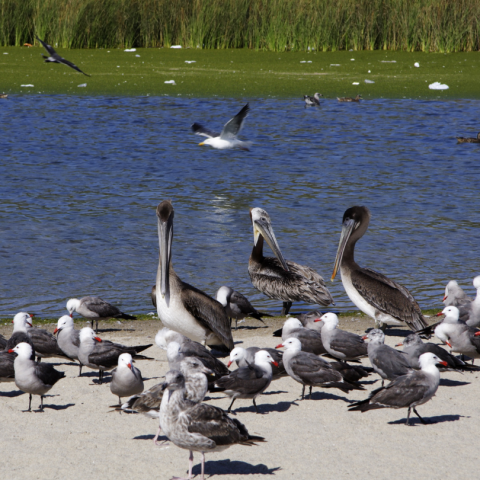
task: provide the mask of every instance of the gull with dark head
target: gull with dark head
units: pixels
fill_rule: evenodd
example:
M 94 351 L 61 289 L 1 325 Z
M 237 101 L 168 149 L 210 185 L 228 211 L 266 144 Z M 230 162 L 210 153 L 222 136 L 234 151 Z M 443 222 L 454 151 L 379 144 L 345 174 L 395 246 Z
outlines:
M 46 50 L 49 56 L 48 57 L 42 54 L 42 57 L 45 58 L 45 62 L 60 63 L 66 65 L 75 70 L 85 75 L 91 77 L 71 62 L 67 60 L 62 57 L 54 50 L 52 46 L 43 41 L 38 37 L 36 37 L 37 39 L 42 45 Z
M 209 145 L 216 149 L 224 149 L 239 148 L 243 150 L 249 151 L 250 142 L 245 142 L 238 140 L 237 136 L 242 128 L 245 119 L 249 111 L 249 106 L 247 103 L 237 115 L 236 115 L 225 124 L 220 134 L 212 131 L 198 123 L 194 123 L 191 128 L 195 134 L 207 137 L 207 139 L 200 143 L 199 146 Z
M 294 262 L 285 260 L 279 246 L 274 233 L 271 220 L 267 212 L 261 208 L 251 208 L 250 213 L 254 237 L 254 246 L 249 260 L 248 271 L 253 285 L 261 292 L 271 298 L 283 301 L 282 315 L 286 315 L 289 311 L 293 301 L 301 301 L 313 304 L 328 305 L 333 303 L 333 299 L 325 284 L 324 280 L 316 271 L 309 267 L 300 265 Z M 272 250 L 276 258 L 263 256 L 263 249 L 264 239 Z
M 387 325 L 408 325 L 413 331 L 425 328 L 427 324 L 416 301 L 409 291 L 403 286 L 381 274 L 369 268 L 360 267 L 355 261 L 354 252 L 356 243 L 366 233 L 370 220 L 371 215 L 369 209 L 363 206 L 355 206 L 346 210 L 343 216 L 341 233 L 331 281 L 333 281 L 339 268 L 341 273 L 342 283 L 351 301 L 363 312 L 375 320 L 376 326 Z

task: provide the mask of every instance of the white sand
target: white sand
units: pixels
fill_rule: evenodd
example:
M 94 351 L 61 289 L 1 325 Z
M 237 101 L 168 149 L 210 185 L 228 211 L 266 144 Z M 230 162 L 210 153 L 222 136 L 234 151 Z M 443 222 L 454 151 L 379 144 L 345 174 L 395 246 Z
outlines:
M 207 454 L 206 475 L 224 479 L 255 478 L 302 479 L 312 478 L 331 479 L 444 479 L 475 478 L 479 466 L 477 441 L 479 429 L 480 392 L 478 373 L 442 373 L 442 382 L 435 398 L 417 411 L 432 424 L 425 426 L 413 415 L 413 427 L 404 426 L 407 410 L 382 409 L 364 413 L 347 411 L 348 402 L 366 398 L 369 392 L 355 391 L 346 395 L 338 390 L 314 389 L 313 400 L 298 401 L 302 386 L 289 378 L 273 382 L 268 392 L 256 401 L 262 414 L 256 415 L 250 400 L 237 400 L 234 405 L 237 418 L 245 424 L 250 432 L 264 436 L 268 442 L 255 447 L 235 446 L 221 453 Z M 91 385 L 97 374 L 87 369 L 87 375 L 78 379 L 78 365 L 68 365 L 52 360 L 68 376 L 56 384 L 45 401 L 45 413 L 31 413 L 21 412 L 28 407 L 28 395 L 20 394 L 13 383 L 0 383 L 0 403 L 2 434 L 0 440 L 2 477 L 22 479 L 94 479 L 147 478 L 164 479 L 187 474 L 188 452 L 172 445 L 155 447 L 152 440 L 158 423 L 141 415 L 122 414 L 108 411 L 119 399 L 110 393 L 109 384 Z M 120 325 L 115 323 L 105 324 L 106 328 L 126 330 L 101 333 L 101 337 L 132 345 L 154 342 L 154 336 L 161 324 L 153 322 L 127 322 Z M 166 353 L 155 346 L 144 352 L 156 361 L 139 361 L 135 364 L 142 372 L 147 388 L 161 381 L 167 370 Z M 234 340 L 244 346 L 275 346 L 280 340 L 271 336 L 272 328 L 243 329 L 234 334 Z M 357 322 L 342 319 L 342 327 L 360 333 L 371 323 L 364 320 Z M 230 403 L 221 394 L 213 394 L 207 402 L 226 409 Z M 200 454 L 195 454 L 194 474 L 200 474 Z M 389 335 L 386 342 L 393 345 L 402 338 Z M 9 337 L 11 327 L 2 327 L 0 332 Z M 366 385 L 368 391 L 381 385 L 377 383 Z M 33 407 L 38 408 L 39 398 L 34 396 Z M 270 324 L 277 329 L 280 324 L 271 319 Z M 257 321 L 241 325 L 258 326 Z M 373 375 L 369 379 L 376 380 L 379 376 Z M 127 331 L 132 325 L 136 331 Z

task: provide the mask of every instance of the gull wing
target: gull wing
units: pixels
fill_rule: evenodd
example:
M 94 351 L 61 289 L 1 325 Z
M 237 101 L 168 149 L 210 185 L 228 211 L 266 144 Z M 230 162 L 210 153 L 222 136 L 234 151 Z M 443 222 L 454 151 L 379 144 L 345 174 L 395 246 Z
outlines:
M 84 72 L 74 64 L 60 56 L 53 48 L 51 45 L 49 45 L 43 41 L 37 36 L 37 40 L 41 43 L 51 57 L 55 59 L 58 63 L 62 63 L 85 75 L 90 77 L 90 75 L 89 75 Z
M 246 104 L 240 111 L 240 112 L 227 122 L 224 126 L 220 136 L 221 139 L 231 139 L 236 137 L 240 131 L 242 127 L 244 121 L 249 111 L 249 104 Z
M 90 77 L 90 75 L 84 72 L 74 64 L 71 62 L 56 54 L 58 57 L 59 62 L 64 64 L 72 68 L 80 73 L 84 74 L 86 76 Z
M 42 45 L 46 50 L 48 54 L 52 56 L 57 55 L 56 52 L 51 45 L 49 45 L 43 41 L 37 36 L 37 39 Z
M 193 132 L 197 135 L 205 136 L 206 137 L 211 138 L 218 137 L 221 136 L 217 133 L 208 129 L 208 128 L 204 127 L 198 123 L 194 123 L 191 127 Z

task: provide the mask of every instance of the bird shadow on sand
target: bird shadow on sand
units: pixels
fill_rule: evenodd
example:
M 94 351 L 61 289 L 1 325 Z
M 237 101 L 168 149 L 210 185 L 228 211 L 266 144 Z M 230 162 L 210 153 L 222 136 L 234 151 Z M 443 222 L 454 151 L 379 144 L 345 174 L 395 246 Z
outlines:
M 147 440 L 151 441 L 154 439 L 155 435 L 151 434 L 152 435 L 140 435 L 132 438 L 135 440 Z M 169 445 L 169 440 L 166 436 L 162 435 L 160 435 L 157 440 L 158 443 L 166 442 L 165 445 Z
M 69 408 L 73 406 L 75 406 L 75 404 L 71 403 L 63 405 L 54 405 L 44 404 L 44 409 L 60 410 L 64 410 Z
M 252 330 L 261 329 L 270 328 L 266 325 L 252 326 L 246 326 L 248 325 L 243 326 L 239 325 L 238 328 L 238 330 Z
M 297 406 L 299 405 L 293 402 L 287 402 L 283 401 L 275 404 L 257 404 L 258 412 L 259 414 L 264 415 L 273 412 L 283 412 L 288 411 L 292 404 Z M 237 408 L 230 413 L 234 414 L 247 412 L 256 414 L 255 408 L 252 403 L 252 405 L 248 407 L 243 407 Z
M 353 400 L 333 394 L 328 393 L 321 391 L 316 391 L 318 392 L 313 391 L 311 397 L 312 400 L 341 400 L 345 402 L 350 403 L 355 402 L 355 400 Z M 309 400 L 309 397 L 307 395 L 308 392 L 306 388 L 305 396 L 305 400 Z M 302 401 L 299 397 L 298 401 Z
M 265 392 L 261 394 L 264 395 L 272 395 L 284 393 L 289 393 L 286 391 L 272 391 L 265 393 Z
M 466 382 L 453 380 L 447 379 L 441 379 L 440 381 L 440 385 L 443 386 L 452 387 L 468 385 L 472 382 Z
M 412 331 L 410 330 L 406 330 L 395 328 L 388 328 L 384 331 L 386 336 L 390 336 L 405 337 L 412 333 Z M 367 333 L 377 327 L 372 327 L 367 329 L 366 329 L 365 333 Z
M 4 392 L 0 392 L 0 397 L 8 397 L 13 398 L 22 395 L 26 394 L 25 393 L 21 391 L 15 390 L 16 391 Z
M 421 422 L 419 418 L 415 418 L 411 417 L 410 420 L 410 425 L 415 426 L 426 426 L 441 423 L 457 421 L 461 418 L 470 418 L 469 416 L 457 415 L 440 415 L 442 416 L 428 417 L 423 417 L 427 425 L 425 425 Z M 406 417 L 392 422 L 387 422 L 391 425 L 404 424 L 406 423 Z
M 281 467 L 268 468 L 266 465 L 262 464 L 253 465 L 243 461 L 232 461 L 228 459 L 217 461 L 206 461 L 205 466 L 205 471 L 209 477 L 216 475 L 238 475 L 242 476 L 259 474 L 268 475 L 274 475 L 277 471 L 281 470 Z M 195 475 L 201 475 L 201 465 L 198 464 L 193 467 L 192 473 Z

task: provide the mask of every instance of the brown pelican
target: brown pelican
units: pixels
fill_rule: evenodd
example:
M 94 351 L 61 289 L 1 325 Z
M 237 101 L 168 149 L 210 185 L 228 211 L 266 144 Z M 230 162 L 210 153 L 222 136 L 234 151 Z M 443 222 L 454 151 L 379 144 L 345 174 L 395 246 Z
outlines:
M 331 280 L 333 281 L 340 266 L 342 282 L 349 298 L 363 312 L 374 319 L 377 325 L 392 324 L 401 325 L 406 323 L 412 330 L 419 330 L 427 326 L 418 303 L 406 288 L 381 274 L 368 268 L 362 268 L 354 261 L 354 251 L 356 242 L 364 235 L 368 227 L 370 219 L 370 211 L 365 206 L 355 206 L 346 210 L 343 217 L 343 225 Z
M 156 281 L 156 303 L 158 315 L 164 326 L 180 333 L 193 340 L 219 348 L 226 349 L 230 352 L 234 346 L 229 320 L 222 305 L 218 302 L 203 292 L 184 282 L 179 278 L 173 268 L 171 260 L 172 250 L 174 209 L 170 201 L 166 200 L 158 205 L 157 210 L 159 243 L 160 253 Z
M 282 315 L 286 315 L 289 311 L 293 301 L 301 301 L 312 304 L 328 305 L 334 302 L 322 277 L 311 268 L 284 259 L 276 240 L 268 213 L 260 208 L 251 208 L 250 213 L 254 236 L 254 246 L 249 261 L 248 271 L 253 285 L 260 291 L 271 298 L 283 301 Z M 264 238 L 277 258 L 263 257 L 263 244 Z

